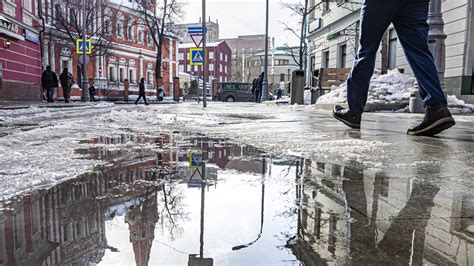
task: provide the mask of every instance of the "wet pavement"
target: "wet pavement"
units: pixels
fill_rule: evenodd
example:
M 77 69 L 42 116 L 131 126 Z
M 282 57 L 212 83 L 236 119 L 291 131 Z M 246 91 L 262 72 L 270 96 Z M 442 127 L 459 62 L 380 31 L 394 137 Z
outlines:
M 139 133 L 126 127 L 102 136 L 80 139 L 74 152 L 74 160 L 96 162 L 94 168 L 72 179 L 3 200 L 0 204 L 0 265 L 330 265 L 474 265 L 474 187 L 472 122 L 470 117 L 458 117 L 458 127 L 438 138 L 412 138 L 399 133 L 419 116 L 405 117 L 390 114 L 368 114 L 361 131 L 343 130 L 327 115 L 308 110 L 294 110 L 281 112 L 238 112 L 218 113 L 216 121 L 199 128 L 187 119 L 196 115 L 190 110 L 175 119 L 189 122 L 188 127 L 158 132 Z M 270 145 L 274 139 L 296 131 L 313 132 L 316 136 L 296 136 L 280 146 Z M 197 168 L 190 167 L 189 158 L 191 152 L 203 152 L 205 166 Z M 298 142 L 306 137 L 307 144 Z M 254 137 L 263 134 L 259 141 Z

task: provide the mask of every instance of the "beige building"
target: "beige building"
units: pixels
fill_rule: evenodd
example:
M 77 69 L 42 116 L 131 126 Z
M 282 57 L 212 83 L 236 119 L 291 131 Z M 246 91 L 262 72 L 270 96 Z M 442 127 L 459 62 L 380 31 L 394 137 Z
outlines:
M 245 63 L 245 58 L 252 56 L 257 53 L 263 51 L 265 47 L 265 35 L 263 34 L 261 35 L 245 35 L 234 38 L 223 39 L 228 44 L 231 49 L 232 53 L 232 81 L 245 81 L 246 79 L 243 70 L 243 66 Z M 271 43 L 269 38 L 269 47 Z

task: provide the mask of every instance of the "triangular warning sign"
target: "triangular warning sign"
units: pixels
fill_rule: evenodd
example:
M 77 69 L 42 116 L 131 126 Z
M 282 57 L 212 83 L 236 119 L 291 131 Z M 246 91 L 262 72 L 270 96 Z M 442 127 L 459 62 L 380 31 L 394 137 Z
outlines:
M 200 47 L 203 41 L 203 35 L 201 34 L 197 34 L 193 35 L 190 35 L 190 36 L 192 40 L 198 49 Z
M 193 59 L 193 62 L 203 62 L 204 60 L 200 52 L 196 52 Z

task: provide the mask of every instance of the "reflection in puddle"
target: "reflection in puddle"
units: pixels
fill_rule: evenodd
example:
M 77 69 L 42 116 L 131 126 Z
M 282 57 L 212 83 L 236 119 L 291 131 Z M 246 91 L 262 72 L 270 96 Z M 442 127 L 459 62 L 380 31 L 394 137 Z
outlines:
M 357 169 L 356 165 L 344 166 L 296 158 L 272 158 L 261 151 L 250 146 L 240 147 L 221 139 L 210 139 L 202 137 L 184 138 L 177 133 L 154 136 L 138 136 L 130 133 L 114 137 L 102 137 L 81 142 L 85 148 L 77 151 L 78 157 L 100 160 L 104 163 L 88 173 L 60 184 L 48 190 L 38 190 L 30 194 L 1 203 L 0 220 L 0 265 L 85 265 L 92 264 L 115 265 L 253 265 L 398 264 L 453 264 L 468 265 L 473 259 L 474 196 L 462 194 L 440 200 L 444 188 L 429 182 L 416 179 L 390 178 L 381 172 Z M 189 165 L 189 151 L 204 151 L 205 167 L 193 169 Z

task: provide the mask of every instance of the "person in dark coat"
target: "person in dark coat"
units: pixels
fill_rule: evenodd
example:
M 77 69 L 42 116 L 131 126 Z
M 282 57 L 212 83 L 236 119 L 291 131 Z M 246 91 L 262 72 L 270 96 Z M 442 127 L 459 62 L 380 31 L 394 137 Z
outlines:
M 94 84 L 94 79 L 90 78 L 92 79 L 89 79 L 89 92 L 90 100 L 91 102 L 95 102 L 96 101 L 95 97 L 96 93 L 96 90 Z
M 58 79 L 56 73 L 52 70 L 50 66 L 47 66 L 45 71 L 42 73 L 42 77 L 41 78 L 43 90 L 46 90 L 47 100 L 47 102 L 53 102 L 54 91 L 57 86 L 58 88 Z
M 256 84 L 255 96 L 256 100 L 257 103 L 261 103 L 261 99 L 263 86 L 264 77 L 264 73 L 263 71 L 257 79 Z
M 64 68 L 63 71 L 60 76 L 61 88 L 62 86 L 64 98 L 66 103 L 70 103 L 69 102 L 72 84 L 74 83 L 72 74 L 68 72 L 68 68 Z
M 145 89 L 145 79 L 143 78 L 142 77 L 139 83 L 139 96 L 135 102 L 135 105 L 137 105 L 139 100 L 142 98 L 144 99 L 145 105 L 148 105 L 146 98 Z

